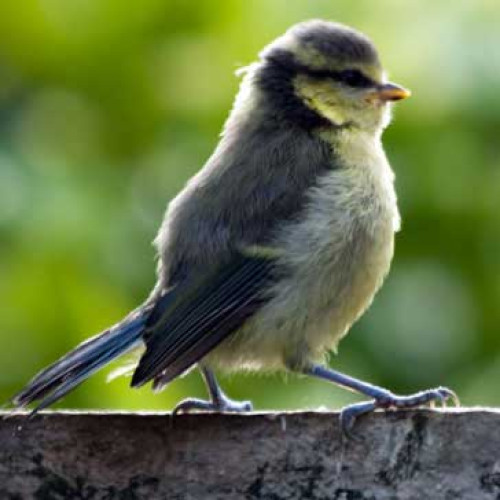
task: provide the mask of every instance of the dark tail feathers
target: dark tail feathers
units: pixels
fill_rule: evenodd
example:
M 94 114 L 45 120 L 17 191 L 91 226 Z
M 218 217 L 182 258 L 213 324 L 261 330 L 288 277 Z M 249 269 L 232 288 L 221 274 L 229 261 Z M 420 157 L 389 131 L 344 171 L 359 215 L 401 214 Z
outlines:
M 27 386 L 11 400 L 16 407 L 24 407 L 35 401 L 39 401 L 38 406 L 34 409 L 33 414 L 45 408 L 61 398 L 95 372 L 119 356 L 140 344 L 142 335 L 147 317 L 147 309 L 143 308 L 135 311 L 119 323 L 86 341 L 35 376 Z

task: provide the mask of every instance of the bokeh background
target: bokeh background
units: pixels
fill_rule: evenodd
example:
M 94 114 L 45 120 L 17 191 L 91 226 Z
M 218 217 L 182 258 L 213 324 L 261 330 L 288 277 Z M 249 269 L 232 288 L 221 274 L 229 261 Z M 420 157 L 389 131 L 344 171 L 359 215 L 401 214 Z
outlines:
M 5 0 L 0 3 L 0 402 L 8 398 L 37 371 L 79 342 L 117 320 L 143 300 L 154 283 L 154 253 L 151 243 L 168 201 L 203 164 L 212 150 L 239 83 L 233 71 L 255 59 L 258 50 L 295 22 L 315 17 L 337 20 L 359 28 L 375 40 L 392 78 L 413 90 L 413 98 L 397 106 L 394 125 L 385 133 L 385 147 L 395 170 L 403 222 L 391 275 L 371 308 L 343 342 L 331 366 L 403 393 L 441 384 L 455 388 L 466 405 L 500 405 L 500 49 L 500 5 L 497 0 L 453 2 L 373 0 L 217 0 L 146 0 L 126 2 L 115 0 Z M 252 399 L 257 409 L 337 407 L 360 397 L 321 382 L 292 376 L 233 375 L 221 379 L 231 397 Z M 196 371 L 173 383 L 162 393 L 154 396 L 147 388 L 132 392 L 125 377 L 107 384 L 105 369 L 72 393 L 58 406 L 78 408 L 169 409 L 184 395 L 204 397 L 203 385 Z

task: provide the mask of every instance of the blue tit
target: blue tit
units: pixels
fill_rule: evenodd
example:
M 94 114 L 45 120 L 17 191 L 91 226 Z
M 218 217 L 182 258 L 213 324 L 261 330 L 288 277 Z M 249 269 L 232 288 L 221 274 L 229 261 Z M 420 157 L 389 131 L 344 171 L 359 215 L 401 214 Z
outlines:
M 318 377 L 363 394 L 370 401 L 350 405 L 340 413 L 345 431 L 351 429 L 356 417 L 377 408 L 408 408 L 456 397 L 451 390 L 441 387 L 403 397 L 330 369 L 324 359 L 368 307 L 388 272 L 394 249 L 394 236 L 400 224 L 393 174 L 380 139 L 390 121 L 392 103 L 407 98 L 411 92 L 387 80 L 375 47 L 365 35 L 340 24 L 315 19 L 295 25 L 263 49 L 257 61 L 244 69 L 240 88 L 216 149 L 203 167 L 170 203 L 155 241 L 159 259 L 156 285 L 145 302 L 117 324 L 75 348 L 39 374 L 12 400 L 18 408 L 37 402 L 35 412 L 55 402 L 103 366 L 132 349 L 143 348 L 131 380 L 132 388 L 151 382 L 156 391 L 197 365 L 207 384 L 210 400 L 187 399 L 177 404 L 176 413 L 194 410 L 250 411 L 251 403 L 230 400 L 218 385 L 214 370 L 285 370 Z

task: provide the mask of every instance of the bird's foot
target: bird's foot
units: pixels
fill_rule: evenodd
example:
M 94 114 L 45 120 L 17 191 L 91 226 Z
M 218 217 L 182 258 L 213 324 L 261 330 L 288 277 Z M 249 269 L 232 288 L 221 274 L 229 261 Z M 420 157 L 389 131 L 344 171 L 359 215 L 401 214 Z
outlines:
M 440 403 L 442 407 L 446 407 L 448 401 L 453 402 L 455 406 L 459 406 L 459 400 L 455 392 L 445 387 L 440 387 L 423 391 L 413 394 L 405 396 L 396 395 L 387 390 L 373 395 L 375 400 L 353 404 L 346 407 L 341 411 L 340 418 L 342 431 L 348 436 L 353 437 L 351 432 L 356 420 L 360 415 L 371 412 L 378 408 L 387 409 L 404 409 L 417 408 L 426 405 L 433 407 L 436 402 Z
M 177 415 L 179 413 L 187 413 L 197 410 L 220 413 L 224 412 L 239 413 L 250 412 L 253 408 L 251 401 L 235 401 L 224 396 L 219 398 L 215 401 L 207 401 L 199 399 L 191 398 L 186 399 L 177 404 L 173 411 L 173 415 Z

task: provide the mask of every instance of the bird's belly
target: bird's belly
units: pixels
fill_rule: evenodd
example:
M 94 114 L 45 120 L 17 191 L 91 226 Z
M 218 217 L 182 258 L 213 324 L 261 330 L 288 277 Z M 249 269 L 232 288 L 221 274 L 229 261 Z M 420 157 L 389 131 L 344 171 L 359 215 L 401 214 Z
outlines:
M 320 358 L 330 349 L 335 349 L 339 340 L 370 304 L 389 269 L 393 253 L 394 233 L 399 227 L 399 217 L 393 183 L 393 175 L 379 141 L 370 136 L 349 133 L 335 145 L 338 157 L 343 159 L 344 165 L 325 174 L 309 192 L 308 204 L 300 216 L 281 231 L 273 245 L 282 253 L 276 264 L 282 268 L 281 278 L 272 286 L 271 299 L 238 331 L 220 345 L 210 356 L 211 361 L 227 368 L 280 368 L 284 365 L 299 370 L 305 363 Z
M 333 237 L 330 241 L 323 237 L 321 247 L 312 244 L 309 252 L 300 252 L 303 259 L 300 263 L 295 262 L 290 275 L 275 286 L 272 299 L 258 313 L 207 357 L 208 363 L 226 369 L 279 369 L 285 366 L 297 368 L 312 360 L 320 360 L 328 350 L 335 349 L 338 342 L 369 305 L 388 271 L 393 253 L 394 232 L 391 223 L 380 223 L 374 234 L 361 227 L 353 228 L 353 238 L 340 249 L 337 238 Z M 311 242 L 303 241 L 306 247 Z
M 338 342 L 348 331 L 351 326 L 369 306 L 382 283 L 389 270 L 393 254 L 394 242 L 394 233 L 390 227 L 381 227 L 377 235 L 366 235 L 361 238 L 365 241 L 359 245 L 360 248 L 351 250 L 345 260 L 353 259 L 349 265 L 341 265 L 340 273 L 344 270 L 344 279 L 338 282 L 339 269 L 332 269 L 328 276 L 322 278 L 318 276 L 318 280 L 326 280 L 322 287 L 325 291 L 330 283 L 331 289 L 330 293 L 324 291 L 323 300 L 317 296 L 316 303 L 324 303 L 323 309 L 317 309 L 317 315 L 318 321 L 312 323 L 306 334 L 311 353 L 315 358 L 321 355 L 328 349 L 335 349 Z
M 298 369 L 306 363 L 321 358 L 330 349 L 335 349 L 338 342 L 352 324 L 368 307 L 389 269 L 394 247 L 394 233 L 400 224 L 390 169 L 382 154 L 365 169 L 348 168 L 336 170 L 323 177 L 316 187 L 311 190 L 309 204 L 298 221 L 285 228 L 274 244 L 282 253 L 276 263 L 282 270 L 281 277 L 272 287 L 270 300 L 241 328 L 220 345 L 209 357 L 210 362 L 229 368 L 279 369 L 285 366 Z

